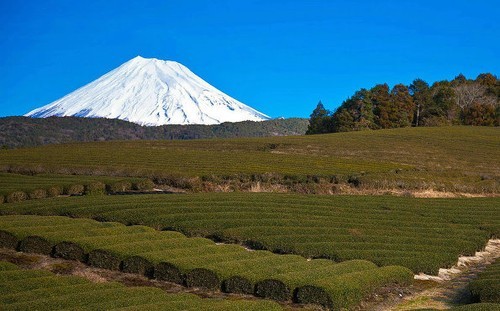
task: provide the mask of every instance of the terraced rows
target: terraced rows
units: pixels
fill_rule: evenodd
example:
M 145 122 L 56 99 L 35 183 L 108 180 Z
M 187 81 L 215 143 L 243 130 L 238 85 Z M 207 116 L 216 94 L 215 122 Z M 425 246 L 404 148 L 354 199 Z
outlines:
M 54 216 L 13 215 L 0 217 L 0 239 L 4 247 L 16 247 L 22 251 L 49 254 L 59 257 L 84 261 L 93 266 L 142 274 L 192 287 L 203 287 L 211 289 L 221 289 L 227 292 L 253 294 L 261 297 L 279 300 L 294 300 L 301 303 L 316 303 L 332 309 L 350 307 L 359 303 L 362 299 L 382 286 L 395 283 L 406 284 L 412 282 L 413 276 L 411 271 L 403 267 L 393 266 L 379 268 L 371 262 L 360 260 L 349 261 L 338 264 L 326 259 L 308 260 L 298 255 L 279 255 L 266 251 L 249 251 L 238 245 L 216 245 L 213 241 L 202 238 L 188 238 L 177 232 L 157 231 L 149 227 L 139 226 L 126 226 L 116 223 L 102 223 L 87 219 L 76 219 Z
M 500 310 L 500 260 L 497 260 L 494 264 L 490 265 L 487 269 L 479 274 L 477 279 L 472 281 L 469 287 L 472 294 L 474 300 L 484 303 L 497 303 Z
M 339 261 L 362 259 L 371 261 L 380 266 L 391 265 L 402 265 L 411 269 L 416 273 L 422 272 L 436 274 L 439 268 L 452 266 L 460 255 L 472 254 L 483 247 L 492 235 L 500 236 L 500 206 L 498 198 L 452 199 L 421 199 L 386 196 L 331 196 L 251 193 L 209 193 L 203 194 L 152 196 L 110 196 L 99 198 L 83 197 L 53 200 L 36 201 L 0 206 L 0 213 L 38 214 L 43 215 L 67 215 L 91 218 L 179 231 L 192 236 L 203 236 L 227 242 L 241 242 L 258 249 L 265 249 L 280 253 L 289 253 L 311 258 L 327 258 Z
M 249 189 L 248 185 L 241 185 L 241 179 L 248 183 L 275 181 L 284 184 L 297 182 L 306 187 L 309 178 L 328 181 L 334 179 L 346 185 L 350 179 L 360 188 L 390 190 L 394 189 L 413 190 L 423 189 L 475 193 L 499 193 L 500 164 L 498 128 L 480 127 L 411 128 L 290 137 L 270 137 L 254 139 L 220 139 L 185 141 L 129 141 L 63 144 L 12 150 L 0 150 L 0 171 L 146 177 L 154 177 L 190 188 L 203 187 L 208 185 L 200 185 L 200 180 L 207 180 L 211 183 L 227 182 L 239 189 Z M 294 191 L 304 191 L 301 187 L 290 189 Z
M 7 310 L 121 310 L 236 310 L 283 310 L 280 306 L 274 302 L 266 301 L 225 300 L 217 299 L 204 299 L 192 294 L 167 294 L 160 289 L 148 287 L 127 287 L 118 283 L 93 283 L 83 278 L 71 276 L 57 276 L 48 271 L 38 270 L 21 270 L 16 266 L 10 263 L 0 262 L 0 310 Z

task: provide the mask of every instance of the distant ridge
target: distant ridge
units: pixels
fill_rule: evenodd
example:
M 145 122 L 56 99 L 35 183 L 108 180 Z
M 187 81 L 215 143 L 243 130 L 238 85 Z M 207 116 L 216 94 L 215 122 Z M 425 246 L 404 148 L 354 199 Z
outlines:
M 141 126 L 137 124 L 116 119 L 69 117 L 51 117 L 42 119 L 25 117 L 6 117 L 0 119 L 0 147 L 15 148 L 36 146 L 41 145 L 74 142 L 106 141 L 113 140 L 132 140 L 147 139 L 154 140 L 189 139 L 218 138 L 277 136 L 303 135 L 308 127 L 309 121 L 305 119 L 294 118 L 290 119 L 276 119 L 259 122 L 249 121 L 225 123 L 214 125 L 168 125 L 152 127 Z
M 224 122 L 261 121 L 270 119 L 268 116 L 236 100 L 220 91 L 206 82 L 180 63 L 160 60 L 153 58 L 149 59 L 138 56 L 94 81 L 52 103 L 29 112 L 25 116 L 40 118 L 55 116 L 72 116 L 97 118 L 120 119 L 143 125 L 152 126 L 170 124 L 219 124 Z

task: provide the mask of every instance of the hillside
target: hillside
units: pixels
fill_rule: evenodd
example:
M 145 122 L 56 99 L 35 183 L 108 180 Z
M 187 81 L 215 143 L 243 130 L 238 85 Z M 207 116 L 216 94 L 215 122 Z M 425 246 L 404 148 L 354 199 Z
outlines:
M 308 120 L 296 118 L 288 119 L 277 119 L 259 122 L 249 121 L 230 123 L 224 123 L 216 125 L 168 125 L 153 127 L 148 127 L 129 122 L 116 119 L 65 117 L 53 117 L 42 119 L 23 117 L 0 118 L 0 147 L 9 148 L 29 147 L 48 144 L 55 144 L 73 142 L 84 142 L 118 140 L 161 140 L 215 138 L 246 137 L 281 136 L 292 135 L 303 135 L 308 127 Z
M 499 128 L 457 127 L 439 127 L 435 128 L 411 128 L 304 136 L 177 141 L 123 141 L 63 144 L 13 150 L 3 150 L 0 154 L 0 167 L 2 171 L 34 174 L 39 173 L 58 173 L 84 175 L 101 175 L 149 177 L 157 183 L 197 191 L 292 191 L 308 193 L 333 193 L 359 191 L 432 191 L 478 194 L 498 194 L 500 175 Z

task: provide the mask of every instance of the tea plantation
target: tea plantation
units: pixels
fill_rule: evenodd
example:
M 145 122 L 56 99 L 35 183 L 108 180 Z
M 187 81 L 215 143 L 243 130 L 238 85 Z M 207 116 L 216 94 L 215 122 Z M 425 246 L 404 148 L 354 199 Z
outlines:
M 498 259 L 495 263 L 487 267 L 485 271 L 481 272 L 478 277 L 478 278 L 471 282 L 469 288 L 474 300 L 484 303 L 496 303 L 500 304 L 500 262 Z
M 0 261 L 0 310 L 106 310 L 115 309 L 138 310 L 250 310 L 258 311 L 265 310 L 283 310 L 278 304 L 268 301 L 250 301 L 238 300 L 204 299 L 192 294 L 167 294 L 160 289 L 149 287 L 127 287 L 118 283 L 93 283 L 84 278 L 71 276 L 58 276 L 44 270 L 21 270 L 15 265 Z
M 451 199 L 422 199 L 388 196 L 333 196 L 257 193 L 206 193 L 199 194 L 84 197 L 64 198 L 28 201 L 20 204 L 3 204 L 0 208 L 0 213 L 8 214 L 68 215 L 74 217 L 85 217 L 136 225 L 145 225 L 161 230 L 176 230 L 191 236 L 209 237 L 219 241 L 243 243 L 257 249 L 264 249 L 279 253 L 295 254 L 310 258 L 326 258 L 338 261 L 357 259 L 369 260 L 380 266 L 401 265 L 409 268 L 416 273 L 422 272 L 436 274 L 439 268 L 452 266 L 460 255 L 467 255 L 483 248 L 490 236 L 500 236 L 500 206 L 497 198 Z
M 300 303 L 308 303 L 319 304 L 330 309 L 348 308 L 357 305 L 364 298 L 383 286 L 393 284 L 410 284 L 414 278 L 412 272 L 406 268 L 395 266 L 379 267 L 368 261 L 356 260 L 337 264 L 326 259 L 307 260 L 301 256 L 291 255 L 279 255 L 266 251 L 249 251 L 238 245 L 217 245 L 208 239 L 200 238 L 188 238 L 177 232 L 159 231 L 144 226 L 126 226 L 115 223 L 103 223 L 87 219 L 76 219 L 54 216 L 15 215 L 0 217 L 0 240 L 3 247 L 16 248 L 20 251 L 38 253 L 82 261 L 96 267 L 142 274 L 162 280 L 183 284 L 189 287 L 201 287 L 235 293 L 255 294 L 257 296 L 281 301 L 294 300 Z
M 476 193 L 499 193 L 500 157 L 498 150 L 500 143 L 499 129 L 486 127 L 440 127 L 436 128 L 411 128 L 289 137 L 278 137 L 243 139 L 221 139 L 186 141 L 126 141 L 53 145 L 13 150 L 0 150 L 0 171 L 17 172 L 31 174 L 50 173 L 92 175 L 149 177 L 156 181 L 196 191 L 210 191 L 217 185 L 229 183 L 230 188 L 247 190 L 254 183 L 283 184 L 293 191 L 306 191 L 327 192 L 332 190 L 292 186 L 297 184 L 322 183 L 348 183 L 362 189 L 431 189 L 435 190 Z

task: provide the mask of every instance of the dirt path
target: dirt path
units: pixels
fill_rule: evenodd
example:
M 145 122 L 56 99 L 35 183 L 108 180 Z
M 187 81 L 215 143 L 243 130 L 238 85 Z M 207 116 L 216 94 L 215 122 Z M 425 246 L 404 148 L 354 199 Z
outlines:
M 425 308 L 432 308 L 440 310 L 445 310 L 457 305 L 470 303 L 470 295 L 467 289 L 468 284 L 477 277 L 478 273 L 484 270 L 487 266 L 500 258 L 500 239 L 492 239 L 488 243 L 484 251 L 476 252 L 475 256 L 468 256 L 460 257 L 456 265 L 450 269 L 440 269 L 438 276 L 416 275 L 416 286 L 421 288 L 421 290 L 401 299 L 392 306 L 387 306 L 386 310 L 409 310 Z

